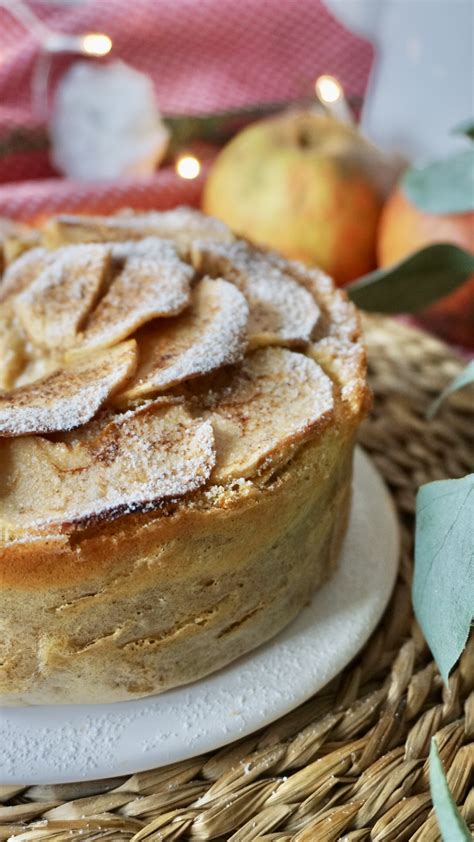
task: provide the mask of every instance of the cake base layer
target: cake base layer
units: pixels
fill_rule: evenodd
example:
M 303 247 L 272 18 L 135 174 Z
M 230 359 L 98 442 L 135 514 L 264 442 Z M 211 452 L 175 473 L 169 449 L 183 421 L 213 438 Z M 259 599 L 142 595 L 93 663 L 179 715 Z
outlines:
M 0 621 L 0 705 L 110 702 L 151 695 L 195 680 L 220 668 L 272 637 L 296 616 L 315 590 L 332 574 L 346 529 L 350 502 L 353 443 L 331 429 L 323 437 L 300 448 L 289 463 L 264 486 L 237 495 L 228 506 L 199 509 L 191 506 L 165 516 L 125 518 L 59 545 L 29 543 L 27 556 L 18 542 L 5 546 L 0 568 L 5 580 Z

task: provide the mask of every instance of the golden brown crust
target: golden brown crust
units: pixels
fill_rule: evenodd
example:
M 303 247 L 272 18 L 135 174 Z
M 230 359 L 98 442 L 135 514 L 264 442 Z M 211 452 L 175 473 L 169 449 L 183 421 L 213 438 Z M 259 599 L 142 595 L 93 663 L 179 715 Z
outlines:
M 156 512 L 130 514 L 112 522 L 92 525 L 77 532 L 39 535 L 33 540 L 8 540 L 8 530 L 4 536 L 7 540 L 0 547 L 0 588 L 15 588 L 26 591 L 52 587 L 74 586 L 94 578 L 108 577 L 116 568 L 117 563 L 126 567 L 132 559 L 152 553 L 155 547 L 173 542 L 177 537 L 185 543 L 198 527 L 211 535 L 217 521 L 252 512 L 256 516 L 255 527 L 264 513 L 259 504 L 265 495 L 268 505 L 272 499 L 272 492 L 290 477 L 294 461 L 290 462 L 275 478 L 271 474 L 257 482 L 242 484 L 238 491 L 230 494 L 217 490 L 215 494 L 203 491 L 178 506 L 171 504 Z M 329 461 L 328 452 L 337 442 L 343 452 L 346 444 L 352 446 L 355 428 L 343 431 L 327 430 L 319 438 L 301 448 L 293 458 L 305 460 L 308 451 L 315 459 L 317 453 L 321 459 L 321 477 Z M 180 558 L 180 569 L 194 562 L 191 553 L 184 561 Z M 174 575 L 172 567 L 168 574 Z
M 237 248 L 231 232 L 193 212 L 190 230 L 183 228 L 183 211 L 148 220 L 125 214 L 105 225 L 102 220 L 64 220 L 48 226 L 49 244 L 69 249 L 63 242 L 94 241 L 98 256 L 108 253 L 120 230 L 137 240 L 152 227 L 174 241 L 187 272 L 193 259 L 193 301 L 202 283 L 201 270 L 224 280 L 206 280 L 213 303 L 231 282 L 238 288 L 239 319 L 233 351 L 211 345 L 228 342 L 233 333 L 222 325 L 212 333 L 205 319 L 193 326 L 193 309 L 176 318 L 183 331 L 167 330 L 173 341 L 167 361 L 165 344 L 156 342 L 157 354 L 140 371 L 152 371 L 156 382 L 142 407 L 133 403 L 137 397 L 127 380 L 105 410 L 74 432 L 59 431 L 50 439 L 35 435 L 0 440 L 0 466 L 5 482 L 0 499 L 0 593 L 2 597 L 0 660 L 0 702 L 9 704 L 116 700 L 154 693 L 200 677 L 261 643 L 289 621 L 334 567 L 347 520 L 353 445 L 357 428 L 367 409 L 366 361 L 357 310 L 324 274 L 247 245 Z M 3 381 L 17 386 L 34 382 L 52 362 L 41 341 L 37 346 L 15 317 L 15 295 L 32 298 L 28 290 L 37 282 L 32 259 L 11 268 L 11 293 L 2 306 L 12 354 Z M 271 311 L 271 288 L 278 277 L 305 292 L 291 312 Z M 113 286 L 115 276 L 107 271 L 90 299 L 96 310 Z M 309 292 L 315 304 L 299 334 L 298 309 Z M 186 460 L 166 462 L 166 453 L 181 458 L 174 423 L 182 426 Z M 132 440 L 109 435 L 112 428 L 127 430 L 130 423 L 139 449 L 135 459 Z M 53 252 L 38 252 L 38 267 L 47 274 L 55 260 Z M 256 284 L 244 274 L 256 265 L 273 280 Z M 206 346 L 206 359 L 187 347 L 191 336 Z M 88 320 L 78 322 L 80 361 L 91 352 L 80 345 Z M 119 339 L 139 337 L 134 319 Z M 53 360 L 57 368 L 68 364 L 70 348 Z M 195 255 L 223 255 L 223 260 L 200 263 Z M 148 466 L 153 487 L 148 496 L 142 493 Z M 254 330 L 259 306 L 265 329 Z M 112 507 L 107 506 L 114 481 L 118 492 Z M 241 251 L 251 262 L 236 268 Z M 250 350 L 242 334 L 250 324 Z M 132 247 L 114 243 L 113 249 L 126 252 Z M 142 443 L 152 448 L 144 459 Z
M 3 557 L 4 668 L 0 672 L 0 697 L 3 704 L 117 700 L 157 692 L 198 678 L 262 642 L 291 620 L 306 602 L 310 592 L 327 578 L 336 563 L 338 549 L 344 533 L 350 489 L 352 438 L 343 443 L 332 431 L 320 445 L 313 442 L 301 449 L 287 469 L 264 489 L 254 489 L 226 507 L 180 508 L 166 518 L 133 518 L 121 532 L 113 535 L 112 525 L 61 547 L 43 545 L 34 558 L 30 545 L 26 553 L 14 543 Z M 18 647 L 18 624 L 28 610 L 36 621 L 23 627 Z

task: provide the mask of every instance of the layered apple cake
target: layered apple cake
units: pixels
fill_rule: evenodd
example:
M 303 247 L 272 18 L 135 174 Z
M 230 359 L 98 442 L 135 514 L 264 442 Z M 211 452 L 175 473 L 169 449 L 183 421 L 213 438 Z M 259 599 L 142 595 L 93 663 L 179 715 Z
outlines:
M 113 702 L 153 694 L 206 676 L 267 640 L 289 623 L 334 570 L 348 519 L 354 439 L 367 404 L 365 356 L 356 310 L 325 275 L 238 240 L 223 224 L 183 207 L 174 211 L 139 214 L 124 212 L 107 218 L 62 216 L 48 221 L 40 236 L 13 252 L 0 279 L 0 705 Z

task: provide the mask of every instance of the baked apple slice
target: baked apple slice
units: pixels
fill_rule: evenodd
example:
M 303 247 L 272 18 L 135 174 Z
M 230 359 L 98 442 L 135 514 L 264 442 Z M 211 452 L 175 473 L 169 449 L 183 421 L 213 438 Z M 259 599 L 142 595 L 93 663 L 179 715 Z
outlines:
M 201 398 L 202 414 L 213 422 L 216 444 L 216 466 L 212 476 L 214 482 L 224 484 L 237 477 L 248 477 L 267 464 L 277 464 L 281 453 L 287 453 L 291 444 L 303 441 L 313 435 L 316 428 L 324 428 L 333 414 L 333 389 L 331 380 L 315 362 L 303 355 L 284 348 L 272 347 L 258 350 L 248 356 L 234 372 L 230 379 Z
M 66 245 L 54 252 L 37 251 L 36 259 L 26 254 L 23 266 L 7 279 L 7 290 L 18 292 L 18 285 L 25 287 L 14 297 L 15 310 L 27 336 L 35 346 L 47 351 L 70 350 L 72 354 L 82 353 L 92 348 L 105 348 L 125 339 L 146 322 L 160 316 L 170 316 L 179 313 L 190 303 L 190 282 L 194 274 L 193 268 L 181 260 L 173 243 L 155 238 L 150 238 L 142 241 L 107 245 L 101 244 Z
M 21 436 L 34 433 L 39 434 L 70 430 L 86 423 L 93 418 L 104 403 L 119 389 L 134 372 L 137 360 L 136 340 L 130 340 L 104 352 L 83 358 L 53 373 L 30 384 L 0 395 L 0 436 Z
M 280 267 L 271 263 L 265 254 L 256 250 L 243 241 L 236 241 L 232 243 L 216 243 L 196 242 L 191 249 L 191 262 L 198 271 L 214 277 L 219 276 L 234 283 L 246 297 L 250 310 L 248 331 L 250 347 L 273 345 L 301 346 L 309 341 L 321 313 L 312 295 Z
M 36 229 L 18 222 L 0 217 L 0 275 L 4 271 L 6 266 L 24 251 L 37 245 L 40 240 L 40 233 Z
M 248 306 L 244 297 L 235 286 L 221 279 L 204 278 L 193 291 L 191 307 L 183 314 L 174 319 L 154 322 L 138 333 L 139 365 L 136 373 L 126 391 L 119 397 L 130 400 L 158 392 L 195 377 L 202 375 L 226 365 L 235 363 L 243 358 L 247 343 Z
M 42 273 L 45 268 L 53 262 L 55 258 L 53 253 L 42 247 L 37 247 L 23 253 L 8 265 L 0 282 L 0 303 L 11 297 L 18 294 L 28 287 L 30 283 L 34 280 Z
M 9 389 L 13 387 L 17 377 L 24 367 L 27 358 L 23 333 L 14 316 L 13 310 L 9 307 L 4 306 L 0 308 L 0 389 Z
M 3 483 L 0 499 L 0 522 L 15 534 L 48 526 L 67 532 L 77 526 L 116 518 L 123 514 L 151 510 L 167 500 L 179 498 L 199 488 L 208 480 L 215 462 L 213 429 L 210 421 L 193 419 L 183 406 L 153 402 L 135 411 L 126 413 L 102 424 L 93 421 L 93 430 L 87 427 L 67 436 L 64 441 L 51 441 L 40 436 L 28 436 L 0 441 L 0 472 Z
M 75 343 L 81 326 L 102 290 L 110 264 L 110 254 L 102 245 L 79 245 L 60 249 L 56 252 L 38 255 L 36 275 L 15 298 L 15 310 L 22 324 L 26 334 L 36 346 L 48 350 L 56 350 L 64 349 Z M 27 262 L 27 274 L 34 272 L 34 266 Z M 33 257 L 27 254 L 25 260 Z
M 88 215 L 80 216 L 64 214 L 59 215 L 48 222 L 44 230 L 45 238 L 48 244 L 54 247 L 61 244 L 79 242 L 105 242 L 127 240 L 139 240 L 151 236 L 174 240 L 183 245 L 191 242 L 196 238 L 229 241 L 234 239 L 230 229 L 223 223 L 211 217 L 206 217 L 189 207 L 180 207 L 168 211 L 136 213 L 132 211 L 125 210 L 110 216 L 98 216 Z
M 188 306 L 190 299 L 190 286 L 194 273 L 192 267 L 182 261 L 172 243 L 152 237 L 138 242 L 117 243 L 110 246 L 112 260 L 121 267 L 111 283 L 109 288 L 87 320 L 78 344 L 78 350 L 109 346 L 127 337 L 147 322 L 155 318 L 176 315 Z

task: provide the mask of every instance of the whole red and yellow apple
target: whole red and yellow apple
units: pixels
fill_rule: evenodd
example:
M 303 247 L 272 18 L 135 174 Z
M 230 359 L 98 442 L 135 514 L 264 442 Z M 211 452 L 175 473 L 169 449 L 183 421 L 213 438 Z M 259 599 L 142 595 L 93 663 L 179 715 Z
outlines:
M 379 175 L 374 148 L 367 143 L 353 127 L 327 116 L 309 111 L 288 113 L 256 122 L 243 130 L 224 148 L 215 161 L 204 189 L 203 206 L 205 211 L 223 220 L 236 232 L 260 244 L 276 249 L 285 255 L 322 268 L 342 285 L 372 269 L 375 264 L 376 230 L 382 203 L 377 179 Z
M 423 211 L 410 202 L 400 186 L 392 193 L 385 206 L 381 218 L 378 241 L 378 261 L 380 266 L 385 267 L 402 259 L 411 253 L 433 243 L 449 242 L 457 245 L 468 251 L 474 252 L 474 213 L 436 214 Z M 474 274 L 455 291 L 417 315 L 420 321 L 448 340 L 474 348 Z

